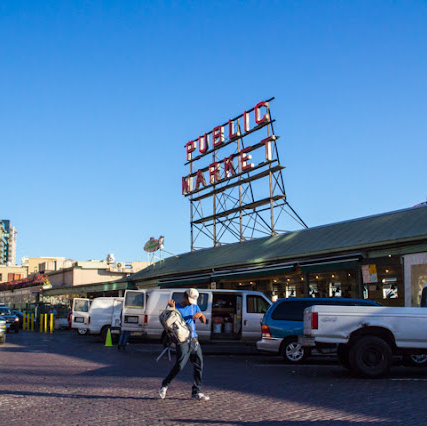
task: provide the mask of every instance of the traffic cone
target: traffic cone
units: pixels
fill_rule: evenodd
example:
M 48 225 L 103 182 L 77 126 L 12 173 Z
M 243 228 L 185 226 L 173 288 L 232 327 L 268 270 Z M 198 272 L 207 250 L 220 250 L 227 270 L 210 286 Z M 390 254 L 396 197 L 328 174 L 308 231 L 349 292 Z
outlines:
M 113 347 L 111 334 L 110 329 L 110 327 L 107 332 L 106 340 L 105 343 L 105 347 Z

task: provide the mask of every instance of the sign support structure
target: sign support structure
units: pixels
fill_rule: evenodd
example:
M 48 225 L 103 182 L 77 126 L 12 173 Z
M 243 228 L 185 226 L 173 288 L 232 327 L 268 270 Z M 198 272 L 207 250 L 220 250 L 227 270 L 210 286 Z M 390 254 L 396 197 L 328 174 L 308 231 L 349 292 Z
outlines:
M 280 137 L 275 135 L 270 108 L 271 99 L 259 102 L 255 107 L 234 118 L 186 144 L 186 166 L 189 166 L 189 174 L 182 178 L 182 193 L 190 200 L 191 251 L 203 248 L 250 240 L 257 238 L 288 232 L 288 222 L 307 228 L 305 223 L 288 202 L 282 172 L 285 168 L 280 164 L 277 142 Z M 202 159 L 206 163 L 208 157 L 211 161 L 210 165 L 199 168 Z

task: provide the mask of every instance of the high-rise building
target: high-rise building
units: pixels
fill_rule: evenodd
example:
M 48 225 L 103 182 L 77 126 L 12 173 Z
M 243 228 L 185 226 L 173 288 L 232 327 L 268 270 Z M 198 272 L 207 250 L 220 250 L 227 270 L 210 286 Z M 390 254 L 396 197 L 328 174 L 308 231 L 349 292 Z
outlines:
M 2 219 L 4 220 L 0 220 L 0 264 L 5 265 L 16 265 L 16 238 L 17 232 L 15 228 L 11 225 L 10 220 L 6 220 Z

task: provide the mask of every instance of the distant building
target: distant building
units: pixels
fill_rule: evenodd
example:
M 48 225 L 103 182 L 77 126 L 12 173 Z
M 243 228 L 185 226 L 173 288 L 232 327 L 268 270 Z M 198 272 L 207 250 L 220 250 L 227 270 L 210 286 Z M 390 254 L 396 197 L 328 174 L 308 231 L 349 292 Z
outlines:
M 16 238 L 17 232 L 15 228 L 11 225 L 10 220 L 6 220 L 2 219 L 4 220 L 0 220 L 0 265 L 6 265 L 11 266 L 16 264 Z
M 150 262 L 116 262 L 110 255 L 107 260 L 76 261 L 62 257 L 22 258 L 22 266 L 13 266 L 0 265 L 0 302 L 16 308 L 30 310 L 34 309 L 35 304 L 40 302 L 70 307 L 74 297 L 90 297 L 123 295 L 128 283 L 122 280 L 149 266 Z M 9 288 L 11 283 L 13 288 Z

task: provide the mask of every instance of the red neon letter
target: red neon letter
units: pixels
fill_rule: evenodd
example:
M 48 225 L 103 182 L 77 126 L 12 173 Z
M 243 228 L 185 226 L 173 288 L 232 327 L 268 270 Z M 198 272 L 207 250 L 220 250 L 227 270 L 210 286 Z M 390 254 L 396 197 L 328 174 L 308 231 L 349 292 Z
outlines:
M 208 150 L 209 140 L 208 136 L 205 132 L 204 136 L 199 136 L 198 141 L 199 147 L 199 151 L 202 155 L 203 154 Z M 203 144 L 202 142 L 203 140 Z
M 199 189 L 199 185 L 202 184 L 203 187 L 207 185 L 206 184 L 205 178 L 202 171 L 200 169 L 197 171 L 196 182 L 195 189 L 197 190 Z
M 250 155 L 245 154 L 252 149 L 252 145 L 241 150 L 239 156 L 239 169 L 242 173 L 243 172 L 254 167 L 254 163 L 248 163 L 252 158 L 253 157 Z
M 182 194 L 184 195 L 187 193 L 192 191 L 192 179 L 191 175 L 186 176 L 188 177 L 182 177 Z
M 276 139 L 275 136 L 270 136 L 270 137 L 263 139 L 260 143 L 265 145 L 265 157 L 267 161 L 272 161 L 272 155 L 271 142 L 272 142 Z
M 248 114 L 245 110 L 243 114 L 244 126 L 244 132 L 248 132 L 250 128 L 249 114 Z
M 211 184 L 213 184 L 220 180 L 220 174 L 219 163 L 217 162 L 215 162 L 209 165 L 209 179 Z
M 240 131 L 238 127 L 235 133 L 234 130 L 234 126 L 235 122 L 230 119 L 228 123 L 229 131 L 229 140 L 230 140 L 239 135 L 240 135 Z
M 224 160 L 224 176 L 225 178 L 229 178 L 235 175 L 235 170 L 232 162 L 233 156 L 232 154 L 230 157 L 226 157 Z
M 187 161 L 191 161 L 192 159 L 192 153 L 196 148 L 196 142 L 194 141 L 189 141 L 186 145 L 186 155 Z
M 255 117 L 255 121 L 257 125 L 262 123 L 263 122 L 268 119 L 268 105 L 266 102 L 262 101 L 257 104 L 254 109 Z M 260 117 L 261 113 L 261 107 L 263 107 L 267 108 L 267 112 L 264 114 L 262 118 Z
M 222 143 L 224 139 L 223 129 L 222 126 L 218 126 L 214 128 L 212 132 L 213 146 L 215 148 L 221 144 L 223 144 Z

